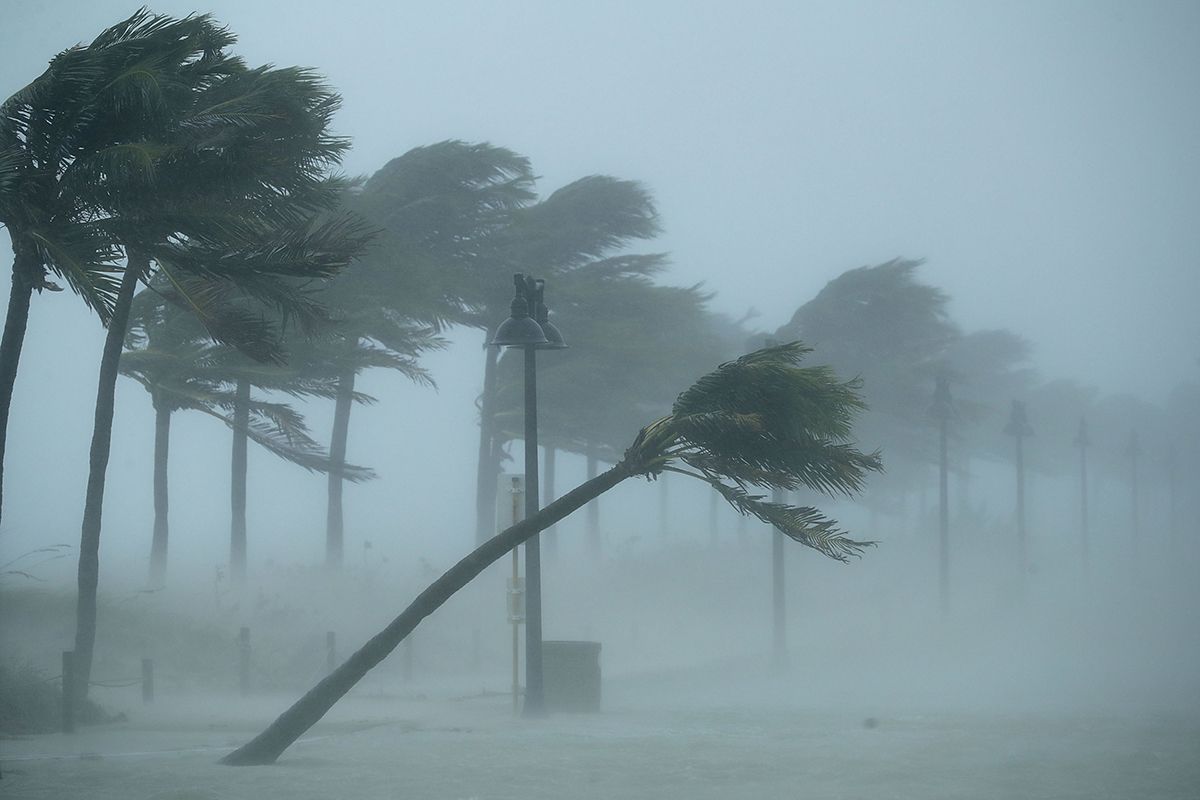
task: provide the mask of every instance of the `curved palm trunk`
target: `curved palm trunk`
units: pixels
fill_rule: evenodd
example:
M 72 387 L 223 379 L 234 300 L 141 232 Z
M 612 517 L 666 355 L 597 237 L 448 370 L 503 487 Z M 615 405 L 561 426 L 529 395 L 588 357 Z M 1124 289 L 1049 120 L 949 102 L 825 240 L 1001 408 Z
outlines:
M 231 523 L 230 562 L 231 580 L 236 587 L 244 587 L 246 576 L 247 542 L 246 507 L 247 485 L 247 455 L 250 385 L 246 379 L 239 378 L 236 384 L 231 469 Z
M 155 416 L 154 468 L 153 486 L 154 504 L 154 522 L 150 561 L 150 586 L 161 587 L 165 582 L 169 532 L 168 525 L 168 464 L 171 408 L 157 396 L 154 400 Z
M 497 375 L 498 348 L 485 347 L 484 383 L 480 404 L 480 435 L 477 468 L 476 514 L 476 544 L 482 544 L 494 535 L 496 497 L 499 468 L 494 432 L 494 410 Z
M 98 555 L 101 528 L 103 496 L 110 449 L 118 366 L 128 322 L 130 308 L 137 283 L 148 267 L 148 259 L 138 253 L 130 252 L 107 332 L 100 366 L 93 435 L 90 452 L 89 469 L 79 555 L 77 617 L 74 652 L 75 696 L 77 702 L 86 697 L 93 656 L 97 615 Z
M 221 760 L 226 765 L 257 765 L 273 763 L 279 755 L 313 725 L 371 669 L 377 665 L 388 655 L 428 616 L 493 563 L 506 555 L 519 545 L 635 473 L 623 461 L 597 477 L 582 484 L 561 498 L 479 546 L 425 589 L 399 616 L 279 717 L 258 736 Z
M 344 530 L 343 497 L 345 457 L 355 378 L 353 370 L 344 373 L 340 376 L 336 395 L 334 420 L 330 446 L 330 466 L 328 477 L 327 538 L 326 567 L 328 571 L 338 571 L 342 567 L 344 555 L 343 534 Z
M 2 339 L 0 339 L 0 514 L 2 512 L 3 469 L 6 443 L 7 425 L 18 366 L 28 319 L 29 308 L 34 285 L 33 277 L 40 266 L 35 254 L 21 244 L 21 238 L 17 232 L 11 231 L 14 254 L 12 284 Z

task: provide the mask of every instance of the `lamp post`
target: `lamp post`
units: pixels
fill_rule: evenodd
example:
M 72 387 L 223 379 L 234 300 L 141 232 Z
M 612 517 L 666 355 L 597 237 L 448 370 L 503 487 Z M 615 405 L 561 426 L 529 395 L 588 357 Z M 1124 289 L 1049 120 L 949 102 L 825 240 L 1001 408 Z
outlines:
M 1027 549 L 1025 509 L 1025 481 L 1023 451 L 1023 440 L 1032 434 L 1032 429 L 1028 422 L 1025 403 L 1013 399 L 1009 420 L 1003 432 L 1015 438 L 1016 475 L 1018 554 L 1020 579 L 1023 584 L 1028 566 L 1027 561 Z
M 1074 442 L 1080 452 L 1081 520 L 1081 536 L 1082 556 L 1085 572 L 1089 569 L 1090 537 L 1089 524 L 1088 482 L 1087 471 L 1087 449 L 1091 444 L 1086 418 L 1081 418 L 1077 435 Z
M 1139 488 L 1138 483 L 1138 459 L 1141 452 L 1141 448 L 1136 430 L 1130 432 L 1130 435 L 1126 449 L 1126 454 L 1130 460 L 1131 519 L 1133 547 L 1134 554 L 1137 554 L 1140 538 Z
M 498 347 L 518 347 L 524 350 L 524 385 L 525 513 L 527 519 L 539 511 L 536 364 L 536 350 L 541 349 L 561 349 L 567 347 L 558 330 L 548 319 L 548 310 L 544 303 L 544 281 L 517 273 L 514 277 L 514 297 L 510 309 L 510 317 L 501 324 L 489 344 Z M 545 712 L 542 665 L 542 631 L 540 577 L 540 536 L 536 535 L 525 542 L 526 580 L 526 692 L 523 712 L 525 716 L 540 716 Z
M 952 412 L 951 398 L 948 377 L 938 374 L 930 413 L 938 421 L 939 433 L 939 593 L 942 612 L 947 613 L 949 606 L 949 546 L 948 523 L 948 427 Z

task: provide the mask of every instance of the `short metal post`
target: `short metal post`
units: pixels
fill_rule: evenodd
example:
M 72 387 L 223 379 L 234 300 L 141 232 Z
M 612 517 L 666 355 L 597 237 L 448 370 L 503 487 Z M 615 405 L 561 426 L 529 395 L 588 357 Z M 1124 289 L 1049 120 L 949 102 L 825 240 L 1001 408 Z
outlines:
M 153 704 L 154 700 L 154 677 L 153 660 L 148 658 L 143 658 L 141 663 L 142 679 L 142 698 L 144 704 Z
M 327 667 L 327 673 L 332 673 L 335 669 L 337 665 L 336 648 L 336 635 L 334 631 L 328 631 L 326 635 Z
M 784 670 L 788 664 L 786 628 L 786 609 L 784 533 L 777 528 L 772 528 L 772 595 L 773 617 L 773 665 L 776 670 Z M 782 505 L 786 500 L 782 490 L 777 488 L 773 490 L 772 502 Z
M 250 695 L 250 657 L 251 653 L 250 642 L 250 628 L 242 627 L 239 633 L 238 641 L 239 655 L 239 680 L 240 694 L 244 697 Z
M 71 733 L 75 732 L 75 710 L 74 705 L 75 685 L 74 656 L 73 651 L 62 651 L 62 733 Z

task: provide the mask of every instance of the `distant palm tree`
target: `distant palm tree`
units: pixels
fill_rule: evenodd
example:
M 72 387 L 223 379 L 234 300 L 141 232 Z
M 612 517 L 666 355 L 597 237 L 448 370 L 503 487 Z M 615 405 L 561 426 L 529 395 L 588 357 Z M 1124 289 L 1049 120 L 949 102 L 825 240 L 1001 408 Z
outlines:
M 650 239 L 660 231 L 656 209 L 648 191 L 639 183 L 603 175 L 591 175 L 561 187 L 537 203 L 513 210 L 493 238 L 490 259 L 480 259 L 478 280 L 481 290 L 475 316 L 467 323 L 485 332 L 485 336 L 509 314 L 512 272 L 524 272 L 546 280 L 556 312 L 577 304 L 581 313 L 603 315 L 604 309 L 596 307 L 594 296 L 600 286 L 624 280 L 647 279 L 663 270 L 666 258 L 659 254 L 620 254 L 621 250 L 633 241 Z M 495 496 L 505 434 L 495 418 L 501 409 L 497 399 L 499 354 L 495 348 L 486 348 L 482 392 L 479 400 L 480 432 L 476 495 L 476 543 L 487 540 L 494 532 Z
M 878 455 L 859 452 L 850 441 L 853 419 L 862 408 L 857 383 L 839 383 L 828 368 L 798 366 L 807 348 L 795 343 L 760 350 L 719 367 L 678 396 L 671 413 L 642 429 L 616 465 L 476 548 L 422 592 L 399 616 L 252 740 L 221 760 L 227 765 L 271 764 L 427 617 L 484 570 L 515 547 L 630 477 L 641 476 L 653 479 L 669 471 L 706 481 L 742 514 L 753 515 L 797 541 L 841 562 L 858 555 L 871 543 L 852 539 L 815 508 L 798 508 L 767 501 L 750 490 L 811 488 L 822 492 L 851 494 L 861 489 L 865 473 L 882 468 Z
M 347 206 L 376 226 L 380 234 L 367 253 L 336 281 L 326 299 L 346 322 L 345 348 L 352 350 L 364 339 L 413 363 L 421 351 L 445 345 L 437 336 L 446 325 L 463 324 L 487 330 L 493 323 L 494 309 L 507 306 L 513 268 L 510 228 L 514 214 L 535 199 L 530 161 L 508 149 L 487 144 L 451 140 L 415 148 L 388 162 L 347 199 Z M 336 570 L 342 559 L 342 523 L 340 485 L 331 474 L 327 543 L 327 566 Z M 337 414 L 332 447 L 336 456 L 348 422 L 347 414 Z M 495 360 L 490 353 L 485 366 L 484 419 L 488 420 L 487 404 Z M 492 439 L 484 437 L 480 447 L 490 447 Z M 489 463 L 481 449 L 480 465 Z M 427 376 L 409 375 L 424 383 Z
M 194 410 L 214 417 L 277 456 L 312 471 L 329 472 L 334 468 L 327 452 L 309 434 L 302 416 L 287 404 L 247 398 L 244 409 L 246 424 L 239 428 L 235 421 L 243 410 L 235 387 L 239 378 L 294 396 L 332 396 L 336 390 L 333 382 L 318 375 L 304 376 L 291 367 L 251 365 L 233 348 L 213 342 L 192 314 L 168 301 L 163 294 L 151 287 L 134 297 L 126 349 L 120 361 L 120 373 L 135 380 L 149 392 L 155 412 L 154 501 L 154 525 L 150 561 L 150 585 L 161 586 L 165 581 L 169 536 L 168 513 L 168 470 L 170 419 L 175 411 Z M 374 477 L 370 470 L 343 463 L 336 466 L 343 479 L 358 481 Z M 231 572 L 244 572 L 244 563 L 231 566 Z M 350 399 L 366 402 L 372 398 L 357 394 Z

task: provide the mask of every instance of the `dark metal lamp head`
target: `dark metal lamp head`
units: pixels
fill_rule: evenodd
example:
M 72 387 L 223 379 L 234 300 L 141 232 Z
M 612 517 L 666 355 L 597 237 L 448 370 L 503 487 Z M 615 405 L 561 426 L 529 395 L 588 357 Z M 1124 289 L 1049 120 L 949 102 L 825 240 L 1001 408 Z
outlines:
M 533 302 L 536 309 L 535 317 L 545 336 L 546 343 L 535 345 L 540 349 L 564 349 L 568 347 L 558 329 L 548 318 L 548 309 L 544 301 L 544 280 L 539 279 L 534 281 L 533 296 Z
M 530 314 L 530 303 L 527 294 L 527 283 L 524 275 L 518 273 L 514 275 L 515 295 L 510 308 L 510 317 L 500 324 L 488 345 L 492 346 L 505 347 L 546 346 L 550 343 L 543 329 Z

